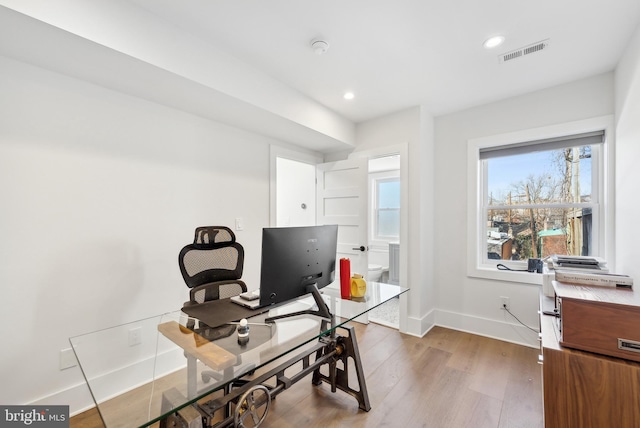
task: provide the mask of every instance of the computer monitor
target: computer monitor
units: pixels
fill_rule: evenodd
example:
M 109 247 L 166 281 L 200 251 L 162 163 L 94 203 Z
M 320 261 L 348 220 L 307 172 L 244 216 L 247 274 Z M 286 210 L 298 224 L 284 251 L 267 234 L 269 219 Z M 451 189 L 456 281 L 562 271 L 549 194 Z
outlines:
M 324 225 L 320 226 L 270 228 L 263 228 L 260 292 L 260 306 L 277 304 L 292 300 L 311 292 L 309 286 L 314 285 L 319 289 L 328 285 L 335 280 L 338 225 Z

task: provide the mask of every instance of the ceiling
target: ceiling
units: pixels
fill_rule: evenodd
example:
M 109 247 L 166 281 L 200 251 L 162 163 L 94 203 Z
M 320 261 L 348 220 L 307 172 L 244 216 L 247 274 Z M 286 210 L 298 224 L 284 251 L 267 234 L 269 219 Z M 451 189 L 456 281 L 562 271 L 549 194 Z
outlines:
M 507 0 L 327 0 L 320 2 L 297 0 L 250 1 L 246 0 L 192 0 L 185 2 L 170 0 L 129 0 L 173 25 L 227 52 L 356 123 L 420 104 L 436 116 L 610 71 L 614 69 L 634 31 L 640 24 L 640 0 L 541 0 L 535 1 Z M 498 55 L 547 39 L 550 43 L 548 49 L 508 62 L 499 63 Z M 493 50 L 487 50 L 481 45 L 485 39 L 496 34 L 506 36 L 505 44 Z M 315 37 L 325 40 L 331 45 L 324 55 L 316 55 L 309 45 Z M 349 90 L 355 93 L 355 100 L 343 100 L 343 93 Z

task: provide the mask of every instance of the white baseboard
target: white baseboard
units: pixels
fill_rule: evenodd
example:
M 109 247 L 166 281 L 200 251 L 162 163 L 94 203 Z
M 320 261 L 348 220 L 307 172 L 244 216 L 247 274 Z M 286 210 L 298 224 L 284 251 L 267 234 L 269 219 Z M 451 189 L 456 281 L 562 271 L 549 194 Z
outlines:
M 434 309 L 421 318 L 407 317 L 407 324 L 405 329 L 401 327 L 400 332 L 418 337 L 423 337 L 435 326 L 439 326 L 521 345 L 535 348 L 539 348 L 538 332 L 530 330 L 522 325 L 505 321 L 485 318 L 437 309 Z
M 441 310 L 435 310 L 435 325 L 504 341 L 535 348 L 539 348 L 538 331 L 533 331 L 521 325 L 504 321 L 473 316 L 465 314 Z
M 83 382 L 29 403 L 26 405 L 68 405 L 70 406 L 69 410 L 70 416 L 74 416 L 85 411 L 95 407 L 95 404 L 86 383 Z
M 101 402 L 117 396 L 152 381 L 154 376 L 154 369 L 157 377 L 162 376 L 184 367 L 185 361 L 182 349 L 176 347 L 158 355 L 157 361 L 152 357 L 146 358 L 129 365 L 105 373 L 99 377 L 93 379 L 92 384 L 99 392 L 98 400 Z M 33 405 L 69 405 L 69 414 L 73 416 L 95 407 L 95 402 L 86 383 L 82 382 L 26 404 Z
M 405 329 L 403 329 L 401 324 L 401 330 L 403 333 L 412 335 L 418 337 L 422 337 L 427 334 L 430 329 L 435 325 L 435 310 L 432 310 L 424 316 L 420 318 L 417 318 L 409 316 L 407 318 L 407 324 Z

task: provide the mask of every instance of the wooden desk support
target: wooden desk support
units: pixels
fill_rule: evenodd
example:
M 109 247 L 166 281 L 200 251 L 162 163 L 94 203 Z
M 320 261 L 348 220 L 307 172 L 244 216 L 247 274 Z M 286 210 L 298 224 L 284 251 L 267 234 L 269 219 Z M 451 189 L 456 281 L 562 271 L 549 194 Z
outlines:
M 158 325 L 158 330 L 165 336 L 183 349 L 189 354 L 201 361 L 209 367 L 215 370 L 220 371 L 233 366 L 237 361 L 237 357 L 233 354 L 218 346 L 199 335 L 181 325 L 175 321 L 171 321 Z

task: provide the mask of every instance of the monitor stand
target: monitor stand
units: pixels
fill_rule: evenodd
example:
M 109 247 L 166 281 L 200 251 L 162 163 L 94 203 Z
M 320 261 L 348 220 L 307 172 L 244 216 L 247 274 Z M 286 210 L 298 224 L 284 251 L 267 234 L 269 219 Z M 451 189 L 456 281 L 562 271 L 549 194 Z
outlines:
M 264 322 L 269 323 L 279 319 L 308 314 L 317 316 L 323 319 L 322 322 L 322 330 L 326 330 L 327 322 L 330 322 L 332 331 L 332 336 L 335 329 L 335 316 L 330 311 L 328 307 L 322 298 L 320 291 L 318 289 L 315 283 L 307 286 L 306 289 L 307 293 L 311 293 L 318 308 L 317 310 L 310 309 L 266 318 Z

